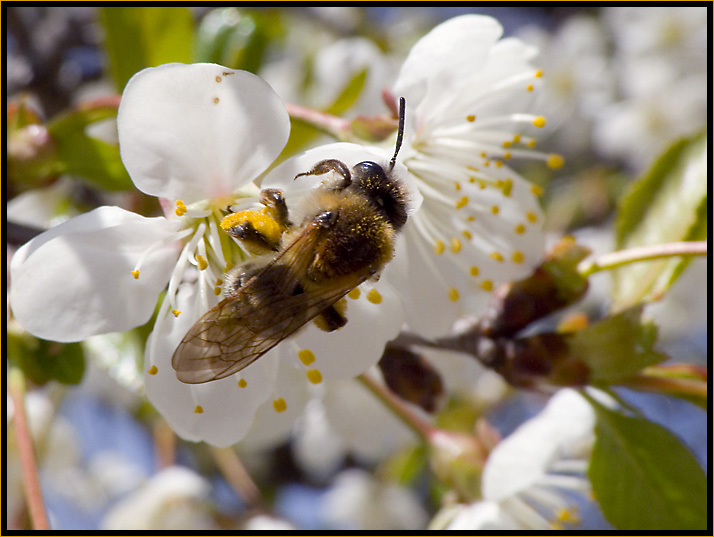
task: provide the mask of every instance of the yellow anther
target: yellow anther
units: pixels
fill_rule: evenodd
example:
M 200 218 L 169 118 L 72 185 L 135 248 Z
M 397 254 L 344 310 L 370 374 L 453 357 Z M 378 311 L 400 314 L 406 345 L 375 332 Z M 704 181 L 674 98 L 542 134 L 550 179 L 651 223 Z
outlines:
M 526 215 L 527 218 L 530 222 L 535 223 L 537 220 L 538 219 L 536 214 L 533 212 L 528 212 Z
M 150 375 L 156 375 L 158 372 L 158 368 L 155 366 L 157 365 L 152 365 L 152 367 L 146 372 Z
M 194 413 L 201 414 L 202 414 L 204 410 L 203 409 L 201 405 L 197 405 L 194 410 Z
M 200 254 L 196 255 L 196 260 L 198 264 L 199 270 L 204 270 L 208 267 L 208 263 L 204 257 Z
M 476 182 L 476 178 L 472 176 L 469 177 L 469 182 L 472 183 L 472 184 Z
M 176 203 L 176 207 L 175 214 L 178 216 L 182 216 L 186 213 L 187 209 L 183 201 L 181 200 L 177 200 Z
M 520 135 L 517 134 L 513 136 L 513 143 L 517 143 L 520 142 L 521 138 Z
M 223 280 L 221 278 L 217 278 L 215 284 L 217 286 L 219 286 L 223 284 Z
M 547 166 L 552 169 L 556 170 L 561 168 L 564 164 L 564 159 L 561 155 L 557 154 L 550 154 L 547 159 Z
M 479 268 L 476 266 L 472 266 L 470 269 L 470 274 L 475 277 L 476 275 L 477 277 L 480 272 Z
M 219 286 L 216 286 L 214 289 L 214 294 L 215 296 L 219 296 L 221 294 L 222 290 L 223 289 Z
M 503 185 L 502 188 L 503 193 L 505 197 L 509 197 L 512 191 L 513 183 L 512 179 L 509 179 L 505 180 Z
M 535 74 L 535 77 L 538 78 L 542 77 L 543 73 L 542 70 L 537 70 Z
M 214 104 L 218 104 L 219 102 L 219 98 L 217 97 L 216 96 L 213 100 Z
M 298 357 L 302 363 L 306 366 L 308 366 L 313 363 L 316 359 L 314 354 L 311 350 L 307 349 L 303 349 L 298 352 Z
M 490 280 L 484 280 L 481 284 L 480 286 L 483 290 L 488 291 L 492 291 L 493 287 L 493 282 Z
M 225 272 L 226 270 L 226 272 L 231 270 L 235 265 L 230 261 L 229 260 L 226 264 Z
M 505 160 L 509 160 L 511 157 L 512 156 L 510 152 L 505 152 L 507 153 L 504 153 L 503 157 Z
M 512 261 L 516 263 L 522 263 L 524 259 L 524 254 L 520 251 L 515 251 L 512 255 Z
M 382 301 L 382 297 L 379 292 L 375 289 L 373 288 L 367 293 L 366 297 L 368 301 L 374 304 L 380 304 Z
M 361 294 L 361 292 L 359 288 L 353 288 L 347 295 L 348 297 L 355 300 L 359 298 Z
M 529 84 L 526 89 L 527 89 L 528 92 L 533 91 L 533 85 L 531 84 Z
M 458 301 L 459 297 L 459 293 L 457 289 L 453 287 L 449 289 L 448 294 L 449 299 L 453 302 L 454 302 Z
M 527 146 L 530 148 L 534 148 L 536 144 L 536 140 L 532 139 L 528 141 Z
M 134 270 L 136 271 L 131 271 L 131 273 L 136 280 L 137 278 L 138 280 L 140 271 L 138 270 Z
M 461 185 L 457 180 L 454 184 L 456 192 L 461 190 Z
M 525 231 L 525 226 L 522 224 L 518 224 L 514 229 L 515 233 L 519 234 L 523 234 Z
M 309 381 L 313 384 L 318 384 L 322 382 L 322 376 L 319 370 L 315 369 L 311 369 L 306 372 L 306 375 Z
M 441 255 L 444 251 L 445 248 L 442 240 L 437 239 L 434 244 L 434 251 L 436 255 Z
M 172 311 L 172 315 L 173 313 L 175 317 L 178 317 L 182 312 L 181 310 L 173 309 Z
M 455 237 L 451 239 L 451 246 L 450 248 L 453 253 L 458 253 L 461 249 L 461 243 L 459 239 Z
M 502 145 L 503 145 L 504 148 L 509 148 L 511 147 L 512 143 L 511 141 L 504 141 Z
M 535 185 L 531 185 L 530 189 L 531 191 L 534 195 L 539 197 L 543 195 L 543 190 L 541 186 L 533 184 Z
M 503 257 L 499 252 L 493 252 L 488 256 L 492 259 L 498 262 L 502 262 L 504 258 Z
M 483 152 L 479 155 L 483 158 L 487 158 L 487 156 L 486 152 Z
M 490 162 L 487 160 L 483 162 L 483 166 L 485 167 L 489 167 L 490 166 Z
M 503 163 L 504 162 L 499 161 L 495 161 L 495 166 L 498 168 L 502 167 Z M 507 153 L 509 156 L 511 155 Z
M 467 196 L 464 196 L 458 200 L 457 201 L 455 205 L 456 209 L 460 209 L 467 205 L 469 200 Z
M 283 398 L 279 398 L 273 401 L 273 406 L 276 412 L 280 413 L 285 411 L 287 409 L 287 405 L 284 399 Z
M 542 116 L 538 116 L 538 117 L 534 119 L 532 123 L 535 127 L 540 128 L 544 127 L 546 123 L 546 119 Z
M 466 219 L 468 222 L 472 222 L 475 221 L 475 216 L 471 215 L 466 218 Z
M 498 214 L 500 210 L 500 208 L 496 205 L 494 205 L 493 207 L 492 205 L 491 212 L 494 214 Z
M 467 121 L 472 122 L 474 122 L 476 118 L 476 116 L 472 114 L 467 116 L 466 117 Z
M 466 230 L 463 230 L 462 233 L 464 236 L 466 238 L 470 240 L 472 239 L 472 235 L 470 231 Z
M 247 381 L 244 379 L 242 378 L 238 380 L 238 386 L 241 388 L 245 388 L 247 385 Z

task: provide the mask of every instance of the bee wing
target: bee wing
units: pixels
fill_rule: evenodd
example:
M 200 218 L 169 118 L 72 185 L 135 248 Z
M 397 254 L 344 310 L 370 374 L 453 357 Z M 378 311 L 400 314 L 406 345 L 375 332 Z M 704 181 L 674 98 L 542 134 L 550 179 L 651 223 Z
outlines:
M 223 300 L 199 319 L 184 337 L 173 355 L 172 364 L 180 381 L 192 384 L 202 383 L 227 377 L 245 368 L 368 278 L 371 274 L 344 276 L 321 285 L 314 285 L 303 289 L 297 276 L 303 275 L 312 259 L 316 229 L 313 225 L 309 227 L 273 261 L 249 280 L 233 295 Z

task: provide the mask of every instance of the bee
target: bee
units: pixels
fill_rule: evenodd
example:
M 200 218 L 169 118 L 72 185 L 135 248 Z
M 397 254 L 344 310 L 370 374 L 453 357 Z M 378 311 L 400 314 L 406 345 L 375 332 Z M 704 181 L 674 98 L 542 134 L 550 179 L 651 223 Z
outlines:
M 295 177 L 336 173 L 338 180 L 316 187 L 310 196 L 315 208 L 299 224 L 293 224 L 282 192 L 278 189 L 263 189 L 259 199 L 265 207 L 261 212 L 252 212 L 251 218 L 227 216 L 222 225 L 230 235 L 240 240 L 253 252 L 269 251 L 271 255 L 249 261 L 227 272 L 224 288 L 226 297 L 197 321 L 183 338 L 172 357 L 172 365 L 181 383 L 197 384 L 224 378 L 242 370 L 312 320 L 325 331 L 334 331 L 348 322 L 338 301 L 366 280 L 376 278 L 393 256 L 396 235 L 407 222 L 408 196 L 404 185 L 396 179 L 393 171 L 403 138 L 405 102 L 401 97 L 396 149 L 387 167 L 371 161 L 359 162 L 352 169 L 337 159 L 321 160 L 310 170 Z

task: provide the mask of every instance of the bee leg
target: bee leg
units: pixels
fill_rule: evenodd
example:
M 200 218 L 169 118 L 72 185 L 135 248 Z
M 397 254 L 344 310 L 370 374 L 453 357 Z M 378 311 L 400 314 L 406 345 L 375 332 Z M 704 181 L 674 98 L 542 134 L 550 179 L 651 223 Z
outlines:
M 287 205 L 284 198 L 282 190 L 273 188 L 262 189 L 260 193 L 260 202 L 267 207 L 271 215 L 278 224 L 285 228 L 291 227 L 292 225 L 289 219 L 289 213 Z
M 341 190 L 349 186 L 352 183 L 350 169 L 342 162 L 336 159 L 328 159 L 318 162 L 310 171 L 301 173 L 296 175 L 295 178 L 302 176 L 317 175 L 321 175 L 329 172 L 334 171 L 341 175 L 343 179 L 341 182 L 335 185 L 335 190 Z
M 234 293 L 249 280 L 255 275 L 261 271 L 264 266 L 264 263 L 258 262 L 248 262 L 237 266 L 226 272 L 224 278 L 225 280 L 223 286 L 225 295 L 227 296 Z
M 315 325 L 322 330 L 326 332 L 331 332 L 340 328 L 346 325 L 347 319 L 344 314 L 345 312 L 345 304 L 341 301 L 333 305 L 329 306 L 320 313 L 314 320 Z
M 280 237 L 277 237 L 277 240 L 272 240 L 264 234 L 257 230 L 251 221 L 248 220 L 226 229 L 226 233 L 236 238 L 257 248 L 257 251 L 263 250 L 278 251 L 280 246 Z

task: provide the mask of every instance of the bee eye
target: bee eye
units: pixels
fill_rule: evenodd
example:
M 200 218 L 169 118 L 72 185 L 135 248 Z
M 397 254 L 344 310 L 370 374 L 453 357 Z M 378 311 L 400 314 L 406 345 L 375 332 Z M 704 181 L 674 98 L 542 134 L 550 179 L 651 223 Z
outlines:
M 353 169 L 355 174 L 360 177 L 366 178 L 371 176 L 375 176 L 384 175 L 384 168 L 375 162 L 369 161 L 364 161 L 355 165 Z

